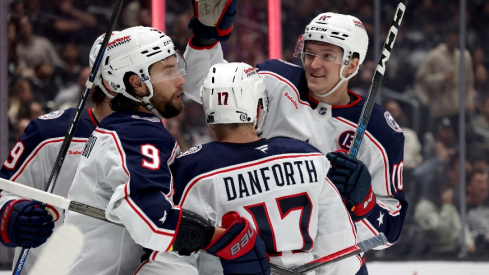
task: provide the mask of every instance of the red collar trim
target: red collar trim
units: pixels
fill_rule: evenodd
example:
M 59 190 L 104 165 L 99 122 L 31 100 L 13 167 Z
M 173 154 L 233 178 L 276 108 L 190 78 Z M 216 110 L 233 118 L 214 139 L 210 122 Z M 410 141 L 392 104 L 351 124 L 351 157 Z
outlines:
M 98 123 L 96 119 L 93 115 L 92 109 L 94 108 L 90 108 L 86 111 L 88 111 L 88 114 L 91 120 L 95 126 L 98 126 Z
M 346 105 L 333 105 L 332 108 L 347 108 L 351 107 L 355 105 L 361 100 L 361 96 L 355 93 L 350 90 L 348 90 L 348 93 L 354 96 L 356 99 L 352 102 Z M 319 101 L 312 97 L 310 91 L 308 94 L 308 99 L 313 103 L 317 105 L 319 104 Z

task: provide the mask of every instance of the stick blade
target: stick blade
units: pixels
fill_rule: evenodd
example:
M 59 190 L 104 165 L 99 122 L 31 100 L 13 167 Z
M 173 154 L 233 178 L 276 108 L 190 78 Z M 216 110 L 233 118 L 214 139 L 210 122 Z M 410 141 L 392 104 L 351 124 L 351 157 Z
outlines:
M 55 230 L 53 234 L 43 246 L 44 247 L 38 258 L 34 264 L 32 269 L 31 274 L 48 275 L 66 275 L 73 264 L 80 254 L 84 241 L 84 237 L 79 228 L 73 225 L 62 225 Z

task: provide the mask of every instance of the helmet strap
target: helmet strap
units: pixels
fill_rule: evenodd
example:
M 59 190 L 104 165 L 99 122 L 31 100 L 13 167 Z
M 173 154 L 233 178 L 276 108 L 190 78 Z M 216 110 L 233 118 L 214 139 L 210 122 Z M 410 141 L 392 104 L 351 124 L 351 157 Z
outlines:
M 324 94 L 318 94 L 315 92 L 313 92 L 314 94 L 315 95 L 322 98 L 326 97 L 330 95 L 337 90 L 338 87 L 345 81 L 350 79 L 358 73 L 358 66 L 356 70 L 356 71 L 347 77 L 343 77 L 342 73 L 347 65 L 349 64 L 348 62 L 344 62 L 342 66 L 341 67 L 339 74 L 340 75 L 340 79 L 338 82 L 328 93 Z
M 142 97 L 142 101 L 147 109 L 149 110 L 160 119 L 164 119 L 164 118 L 158 110 L 151 104 L 149 100 L 152 98 L 153 94 L 153 89 L 152 85 L 149 80 L 144 81 L 144 82 L 147 86 L 150 92 L 151 93 L 147 96 Z

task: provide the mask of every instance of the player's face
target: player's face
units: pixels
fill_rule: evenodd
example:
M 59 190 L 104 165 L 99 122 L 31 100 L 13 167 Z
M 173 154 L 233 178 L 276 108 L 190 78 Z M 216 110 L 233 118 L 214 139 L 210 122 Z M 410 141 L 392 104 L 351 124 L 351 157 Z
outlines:
M 323 42 L 312 41 L 308 41 L 305 46 L 304 52 L 310 53 L 313 55 L 308 55 L 304 60 L 304 67 L 309 90 L 317 94 L 324 94 L 328 92 L 337 84 L 340 79 L 339 74 L 341 67 L 341 62 L 334 62 L 329 60 L 334 60 L 341 59 L 343 55 L 343 50 L 338 46 Z M 329 57 L 327 58 L 321 58 L 323 57 Z
M 150 66 L 150 71 L 151 81 L 153 88 L 153 97 L 149 100 L 157 110 L 166 118 L 170 118 L 179 114 L 182 110 L 184 105 L 181 99 L 181 95 L 183 92 L 183 86 L 185 82 L 184 78 L 180 75 L 173 77 L 168 77 L 167 79 L 163 79 L 159 76 L 168 76 L 174 74 L 179 74 L 177 70 L 177 59 L 173 56 L 165 58 L 164 62 L 157 62 Z M 154 81 L 153 76 L 155 76 Z

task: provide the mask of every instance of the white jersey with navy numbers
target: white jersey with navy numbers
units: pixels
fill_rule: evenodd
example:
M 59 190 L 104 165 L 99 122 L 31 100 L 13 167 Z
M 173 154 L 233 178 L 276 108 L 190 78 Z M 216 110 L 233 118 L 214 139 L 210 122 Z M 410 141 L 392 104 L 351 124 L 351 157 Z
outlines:
M 326 176 L 330 164 L 324 155 L 308 143 L 294 139 L 277 137 L 244 144 L 214 142 L 194 147 L 177 157 L 172 169 L 175 181 L 175 202 L 179 201 L 180 207 L 193 211 L 210 220 L 213 225 L 221 226 L 223 216 L 230 211 L 236 211 L 250 222 L 264 242 L 271 262 L 286 267 L 291 268 L 319 257 L 338 252 L 356 243 L 356 232 L 353 224 L 337 190 Z M 357 257 L 350 258 L 328 266 L 316 274 L 355 274 L 361 263 L 361 259 Z M 194 257 L 187 258 L 194 271 L 197 265 L 201 274 L 222 274 L 221 266 L 217 258 L 206 254 L 201 254 L 205 259 L 197 264 Z M 163 255 L 154 256 L 163 270 L 170 263 L 183 260 L 167 253 Z M 191 272 L 181 268 L 180 274 Z
M 56 111 L 42 116 L 36 119 L 32 120 L 26 128 L 23 134 L 15 144 L 0 170 L 0 177 L 42 190 L 47 190 L 49 183 L 49 178 L 55 162 L 76 109 L 72 108 L 70 109 Z M 85 143 L 97 124 L 90 109 L 82 111 L 79 123 L 66 155 L 55 185 L 52 193 L 62 196 L 67 196 L 75 171 Z M 27 274 L 36 260 L 43 246 L 30 249 L 29 253 L 22 270 L 22 274 Z M 2 191 L 0 199 L 0 208 L 8 201 L 14 199 L 19 199 L 19 197 L 6 191 Z M 62 209 L 57 209 L 60 217 L 55 224 L 57 226 L 63 223 L 64 213 Z M 15 265 L 21 249 L 20 246 L 16 249 L 13 264 Z
M 137 270 L 144 252 L 142 246 L 159 251 L 166 251 L 171 248 L 181 215 L 180 208 L 174 205 L 172 201 L 173 181 L 169 166 L 179 152 L 178 144 L 164 127 L 162 121 L 152 114 L 133 111 L 125 111 L 112 114 L 106 117 L 94 131 L 87 142 L 80 159 L 68 198 L 106 211 L 106 218 L 113 222 L 125 224 L 123 227 L 102 221 L 74 212 L 67 212 L 65 222 L 79 226 L 86 238 L 81 255 L 68 274 L 131 274 Z
M 351 142 L 366 99 L 349 91 L 350 95 L 353 99 L 351 103 L 345 106 L 333 106 L 318 102 L 309 96 L 304 70 L 300 67 L 280 60 L 270 60 L 257 65 L 259 74 L 265 82 L 269 97 L 269 112 L 266 119 L 262 136 L 268 138 L 278 136 L 291 137 L 306 141 L 316 147 L 325 154 L 339 150 L 349 150 Z M 362 220 L 355 222 L 360 240 L 365 240 L 382 232 L 386 235 L 388 242 L 387 247 L 395 243 L 400 235 L 407 211 L 407 202 L 404 196 L 402 175 L 404 136 L 401 129 L 390 114 L 377 104 L 375 104 L 357 158 L 366 164 L 372 176 L 372 185 L 377 201 L 371 214 Z M 214 48 L 203 50 L 197 50 L 187 46 L 185 57 L 189 66 L 184 88 L 186 95 L 200 103 L 199 88 L 205 78 L 207 70 L 213 64 L 226 62 L 223 58 L 221 47 L 219 42 Z

